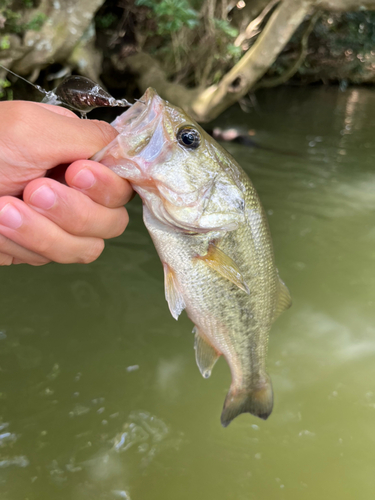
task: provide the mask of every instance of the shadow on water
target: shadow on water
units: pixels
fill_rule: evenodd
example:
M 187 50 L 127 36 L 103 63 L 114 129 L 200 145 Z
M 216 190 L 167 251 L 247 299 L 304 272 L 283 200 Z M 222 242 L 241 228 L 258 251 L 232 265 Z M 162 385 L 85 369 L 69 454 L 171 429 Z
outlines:
M 296 89 L 287 88 L 260 93 L 258 111 L 246 116 L 234 108 L 220 119 L 219 126 L 239 126 L 254 129 L 258 143 L 296 152 L 296 157 L 230 143 L 225 145 L 252 178 L 268 214 L 280 273 L 292 292 L 294 306 L 277 321 L 271 333 L 268 364 L 276 396 L 274 412 L 267 423 L 245 414 L 224 430 L 218 420 L 230 379 L 227 365 L 221 360 L 210 379 L 203 381 L 194 362 L 192 326 L 184 314 L 177 323 L 171 317 L 163 296 L 162 267 L 141 220 L 141 204 L 136 198 L 129 206 L 131 224 L 125 234 L 108 246 L 103 256 L 91 266 L 50 266 L 35 269 L 22 266 L 1 270 L 0 361 L 0 500 L 33 500 L 190 499 L 244 500 L 275 499 L 298 500 L 372 498 L 375 485 L 373 470 L 375 430 L 375 316 L 374 307 L 375 285 L 375 168 L 375 92 L 350 87 L 345 93 L 333 88 Z

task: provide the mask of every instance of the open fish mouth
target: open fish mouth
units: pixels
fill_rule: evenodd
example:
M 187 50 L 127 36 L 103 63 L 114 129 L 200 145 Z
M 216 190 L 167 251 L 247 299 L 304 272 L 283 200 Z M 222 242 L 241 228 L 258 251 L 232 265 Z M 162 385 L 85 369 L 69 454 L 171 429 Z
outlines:
M 93 156 L 91 160 L 100 162 L 103 158 L 107 156 L 107 160 L 106 165 L 119 175 L 137 183 L 142 177 L 142 168 L 139 164 L 143 157 L 143 163 L 147 163 L 151 161 L 160 148 L 153 148 L 150 142 L 153 143 L 155 138 L 164 134 L 163 129 L 162 118 L 165 105 L 164 101 L 157 95 L 154 89 L 147 89 L 141 100 L 137 102 L 129 109 L 114 120 L 111 125 L 120 133 L 115 140 Z M 136 156 L 138 161 L 134 161 Z
M 148 88 L 142 98 L 125 112 L 116 118 L 111 124 L 119 133 L 140 133 L 149 127 L 150 123 L 162 112 L 164 104 L 162 99 L 159 97 L 154 89 Z

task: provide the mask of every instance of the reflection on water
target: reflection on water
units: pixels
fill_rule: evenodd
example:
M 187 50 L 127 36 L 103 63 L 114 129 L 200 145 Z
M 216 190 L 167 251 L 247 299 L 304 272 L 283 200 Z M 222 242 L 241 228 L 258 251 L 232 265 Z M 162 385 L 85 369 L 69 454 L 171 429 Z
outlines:
M 142 222 L 139 199 L 129 205 L 131 223 L 125 235 L 108 244 L 104 255 L 92 266 L 48 266 L 37 270 L 23 266 L 1 270 L 0 361 L 0 500 L 94 500 L 194 499 L 240 500 L 279 499 L 298 500 L 372 498 L 375 485 L 373 469 L 375 432 L 375 248 L 375 144 L 375 93 L 365 89 L 283 89 L 261 93 L 257 111 L 246 115 L 233 108 L 217 125 L 253 128 L 256 141 L 270 149 L 253 149 L 230 143 L 226 145 L 250 175 L 268 212 L 279 270 L 292 292 L 294 306 L 275 323 L 271 333 L 268 365 L 275 391 L 275 409 L 267 423 L 245 414 L 224 430 L 218 421 L 230 378 L 226 362 L 219 362 L 213 377 L 204 381 L 195 365 L 192 326 L 184 313 L 178 322 L 171 318 L 163 294 L 163 270 Z M 290 151 L 294 154 L 279 154 L 277 150 Z

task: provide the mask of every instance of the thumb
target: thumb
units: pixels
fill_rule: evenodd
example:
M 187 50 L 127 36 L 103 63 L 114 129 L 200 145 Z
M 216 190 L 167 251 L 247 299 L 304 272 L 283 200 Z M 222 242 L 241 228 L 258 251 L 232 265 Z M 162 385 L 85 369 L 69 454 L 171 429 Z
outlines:
M 70 112 L 56 112 L 56 107 L 49 105 L 40 105 L 35 103 L 19 101 L 16 106 L 13 101 L 12 115 L 13 131 L 12 129 L 13 141 L 23 150 L 26 157 L 32 157 L 33 161 L 38 167 L 46 170 L 54 167 L 59 164 L 70 163 L 80 159 L 88 159 L 114 139 L 118 133 L 110 124 L 99 120 L 79 119 Z M 34 153 L 28 156 L 30 152 Z

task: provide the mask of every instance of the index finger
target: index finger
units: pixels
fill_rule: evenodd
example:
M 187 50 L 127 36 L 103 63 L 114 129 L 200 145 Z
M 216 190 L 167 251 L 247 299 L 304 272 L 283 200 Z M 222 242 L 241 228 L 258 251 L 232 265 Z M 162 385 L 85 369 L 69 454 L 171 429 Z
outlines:
M 133 197 L 134 192 L 130 183 L 113 172 L 107 167 L 99 163 L 89 160 L 78 160 L 70 165 L 65 173 L 65 178 L 68 185 L 82 192 L 91 198 L 93 201 L 109 208 L 116 208 L 124 205 Z

